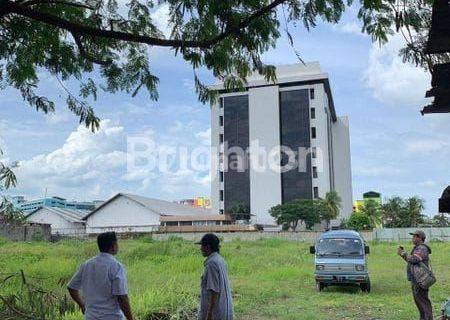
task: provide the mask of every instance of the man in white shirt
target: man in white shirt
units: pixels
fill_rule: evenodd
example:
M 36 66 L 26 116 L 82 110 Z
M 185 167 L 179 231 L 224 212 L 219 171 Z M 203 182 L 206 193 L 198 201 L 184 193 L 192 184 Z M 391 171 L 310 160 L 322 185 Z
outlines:
M 72 298 L 79 306 L 82 312 L 85 316 L 85 320 L 134 320 L 129 301 L 127 290 L 127 281 L 124 267 L 114 257 L 118 252 L 118 244 L 116 234 L 113 232 L 99 234 L 97 241 L 100 253 L 95 257 L 82 264 L 68 285 L 68 290 Z

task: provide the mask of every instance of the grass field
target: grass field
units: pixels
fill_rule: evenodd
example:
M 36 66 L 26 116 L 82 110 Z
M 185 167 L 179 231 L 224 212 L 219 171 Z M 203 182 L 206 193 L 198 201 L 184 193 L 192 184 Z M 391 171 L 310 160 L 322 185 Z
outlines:
M 412 299 L 409 285 L 405 278 L 405 263 L 395 254 L 398 244 L 371 243 L 369 262 L 372 284 L 372 293 L 364 294 L 354 288 L 330 287 L 320 293 L 316 291 L 313 275 L 313 258 L 308 252 L 309 243 L 288 242 L 273 239 L 250 242 L 236 241 L 223 244 L 222 254 L 227 261 L 234 295 L 236 319 L 401 319 L 409 320 L 418 318 Z M 119 259 L 127 267 L 132 304 L 138 319 L 151 319 L 152 312 L 175 314 L 196 309 L 199 290 L 199 280 L 202 270 L 202 258 L 197 247 L 191 243 L 175 239 L 164 242 L 152 241 L 149 237 L 140 239 L 121 241 Z M 13 243 L 0 240 L 0 274 L 4 275 L 22 270 L 33 281 L 41 281 L 46 288 L 63 292 L 57 280 L 67 281 L 82 261 L 96 254 L 95 242 L 60 242 L 55 244 L 41 243 Z M 432 263 L 439 282 L 432 287 L 430 294 L 436 314 L 443 301 L 450 297 L 450 243 L 436 243 L 429 245 L 433 248 Z M 20 287 L 19 279 L 14 278 L 0 286 L 0 295 L 16 292 Z M 77 312 L 67 315 L 64 319 L 82 319 L 81 315 Z M 405 243 L 406 248 L 412 247 Z

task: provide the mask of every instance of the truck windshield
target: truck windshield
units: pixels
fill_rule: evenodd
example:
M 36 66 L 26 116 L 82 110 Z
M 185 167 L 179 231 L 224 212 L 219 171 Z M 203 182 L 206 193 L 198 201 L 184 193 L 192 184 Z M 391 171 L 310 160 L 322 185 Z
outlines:
M 327 255 L 335 255 L 339 256 L 344 255 L 359 255 L 357 256 L 363 255 L 363 248 L 362 243 L 359 239 L 341 238 L 330 238 L 326 239 L 320 239 L 317 245 L 317 254 L 322 256 Z

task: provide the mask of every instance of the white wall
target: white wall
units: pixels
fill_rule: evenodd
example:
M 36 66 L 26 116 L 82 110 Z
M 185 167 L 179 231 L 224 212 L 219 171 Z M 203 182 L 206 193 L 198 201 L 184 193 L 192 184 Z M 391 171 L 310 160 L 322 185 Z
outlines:
M 342 207 L 339 219 L 345 218 L 349 217 L 353 209 L 352 190 L 351 156 L 350 151 L 350 143 L 349 122 L 347 117 L 338 117 L 337 122 L 333 123 L 333 150 L 334 162 L 335 184 L 335 189 L 341 198 L 342 200 Z
M 220 209 L 219 192 L 220 188 L 219 171 L 218 160 L 220 140 L 219 134 L 224 132 L 220 127 L 219 122 L 219 116 L 223 114 L 223 109 L 220 108 L 220 99 L 218 103 L 211 106 L 211 192 L 210 196 L 211 200 L 211 210 L 212 214 L 218 214 Z
M 144 232 L 158 230 L 160 223 L 160 216 L 142 205 L 134 201 L 123 196 L 119 196 L 101 208 L 89 217 L 86 222 L 86 233 L 96 233 L 108 231 L 125 232 Z
M 46 208 L 42 208 L 27 218 L 27 221 L 35 223 L 51 224 L 51 234 L 76 234 L 85 232 L 85 228 L 83 223 L 77 223 L 69 221 L 64 218 L 58 214 Z
M 281 203 L 281 176 L 279 170 L 275 171 L 267 167 L 267 155 L 259 155 L 255 151 L 256 144 L 259 143 L 259 148 L 264 149 L 268 154 L 274 147 L 279 149 L 280 141 L 279 114 L 279 97 L 278 86 L 269 86 L 271 87 L 253 88 L 249 89 L 249 128 L 251 165 L 250 174 L 250 194 L 252 219 L 252 223 L 268 225 L 277 225 L 274 219 L 268 212 L 270 208 Z M 266 166 L 263 171 L 257 166 Z

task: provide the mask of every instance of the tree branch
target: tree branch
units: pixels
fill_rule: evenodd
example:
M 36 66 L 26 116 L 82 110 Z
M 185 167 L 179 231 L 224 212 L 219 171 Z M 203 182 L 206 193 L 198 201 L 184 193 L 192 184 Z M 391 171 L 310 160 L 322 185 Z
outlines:
M 84 4 L 71 2 L 67 1 L 51 0 L 32 0 L 22 3 L 22 5 L 26 6 L 30 6 L 44 4 L 58 4 L 75 7 L 87 9 L 91 10 L 95 10 L 95 8 Z
M 95 28 L 72 22 L 53 15 L 37 11 L 29 7 L 14 2 L 6 1 L 6 9 L 3 9 L 4 5 L 0 5 L 0 17 L 5 14 L 13 13 L 63 29 L 79 35 L 88 35 L 94 37 L 100 37 L 132 42 L 142 43 L 150 45 L 166 47 L 182 47 L 186 48 L 190 47 L 207 49 L 213 46 L 227 37 L 234 34 L 238 34 L 243 29 L 249 26 L 251 22 L 270 12 L 279 5 L 289 0 L 276 0 L 268 5 L 256 11 L 236 25 L 228 26 L 224 32 L 213 38 L 208 40 L 190 40 L 164 39 L 142 35 L 124 32 L 109 30 Z
M 87 53 L 84 47 L 80 37 L 78 34 L 71 32 L 72 35 L 78 48 L 80 55 L 87 59 L 88 60 L 96 64 L 103 65 L 108 65 L 112 62 L 110 61 L 105 61 L 97 58 Z

